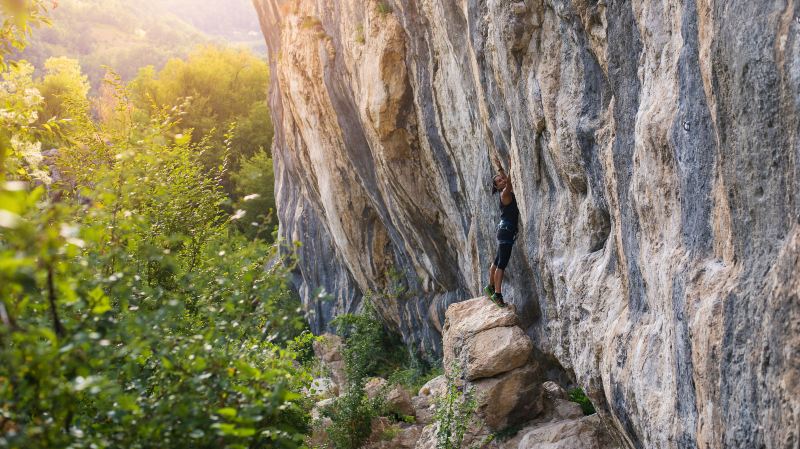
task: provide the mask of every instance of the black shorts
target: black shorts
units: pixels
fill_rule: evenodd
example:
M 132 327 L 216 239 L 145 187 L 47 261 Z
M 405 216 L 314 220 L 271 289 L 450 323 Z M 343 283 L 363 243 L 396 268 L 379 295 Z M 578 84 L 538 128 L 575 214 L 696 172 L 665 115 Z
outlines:
M 497 237 L 498 241 L 498 247 L 496 256 L 494 260 L 494 265 L 498 268 L 503 270 L 507 267 L 510 257 L 513 244 L 516 238 L 517 230 L 509 227 L 503 227 L 502 225 L 498 227 Z

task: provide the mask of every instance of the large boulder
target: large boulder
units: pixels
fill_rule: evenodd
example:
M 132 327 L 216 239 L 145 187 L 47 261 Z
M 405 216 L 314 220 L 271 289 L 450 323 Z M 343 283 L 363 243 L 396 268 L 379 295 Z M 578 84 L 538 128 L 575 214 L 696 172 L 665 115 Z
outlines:
M 447 374 L 457 382 L 467 380 L 466 389 L 474 389 L 478 402 L 478 414 L 489 428 L 496 430 L 528 420 L 539 414 L 544 408 L 539 366 L 537 362 L 531 359 L 533 345 L 530 339 L 518 325 L 519 321 L 513 307 L 500 308 L 486 298 L 476 298 L 451 305 L 446 312 L 443 338 L 444 344 L 444 363 Z
M 460 339 L 495 327 L 506 326 L 517 326 L 519 322 L 514 306 L 501 308 L 485 297 L 478 297 L 450 305 L 447 309 L 445 323 L 443 331 L 449 338 Z
M 384 397 L 386 411 L 394 413 L 401 416 L 407 416 L 416 417 L 416 411 L 410 394 L 400 385 L 390 385 L 387 380 L 379 377 L 371 378 L 366 384 L 364 388 L 365 392 L 370 399 L 374 399 L 380 396 Z
M 443 361 L 446 372 L 454 374 L 454 369 L 460 378 L 471 380 L 494 376 L 522 366 L 528 361 L 533 347 L 531 340 L 518 325 L 519 322 L 513 307 L 500 308 L 486 298 L 477 298 L 451 305 L 447 310 L 443 337 L 444 356 Z
M 609 438 L 600 419 L 596 414 L 590 416 L 537 425 L 521 430 L 513 442 L 503 447 L 506 449 L 617 449 L 618 445 Z
M 477 413 L 492 430 L 500 430 L 506 427 L 522 423 L 535 417 L 545 409 L 545 404 L 538 369 L 531 364 L 496 377 L 478 380 L 472 384 L 478 401 Z
M 468 380 L 490 377 L 513 370 L 526 364 L 531 354 L 533 347 L 531 340 L 519 326 L 504 326 L 490 329 L 479 333 L 468 339 L 462 347 L 461 352 L 466 352 L 465 368 L 464 377 Z
M 386 393 L 386 406 L 389 412 L 393 412 L 403 417 L 415 417 L 417 414 L 410 395 L 406 389 L 399 385 L 395 385 Z

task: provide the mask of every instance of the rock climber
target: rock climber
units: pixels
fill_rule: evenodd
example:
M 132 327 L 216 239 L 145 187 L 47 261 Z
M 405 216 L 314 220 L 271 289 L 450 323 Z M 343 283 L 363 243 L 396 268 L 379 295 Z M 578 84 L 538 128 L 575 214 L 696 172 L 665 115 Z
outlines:
M 506 174 L 498 160 L 494 159 L 498 167 L 498 173 L 492 178 L 492 194 L 500 192 L 500 209 L 501 213 L 500 220 L 497 226 L 497 237 L 498 243 L 496 256 L 489 269 L 489 282 L 484 290 L 492 301 L 500 307 L 506 307 L 502 293 L 502 284 L 504 275 L 518 230 L 519 212 L 510 177 Z

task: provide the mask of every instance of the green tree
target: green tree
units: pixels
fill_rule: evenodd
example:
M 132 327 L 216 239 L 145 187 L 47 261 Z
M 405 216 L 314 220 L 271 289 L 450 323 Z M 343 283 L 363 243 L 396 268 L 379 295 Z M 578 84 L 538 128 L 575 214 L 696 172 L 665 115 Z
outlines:
M 221 182 L 232 201 L 245 211 L 257 213 L 248 216 L 242 227 L 249 235 L 268 237 L 276 221 L 269 219 L 265 227 L 263 217 L 274 204 L 272 187 L 247 184 L 254 175 L 253 169 L 258 165 L 269 172 L 258 178 L 273 184 L 271 163 L 267 163 L 273 136 L 273 128 L 266 100 L 266 91 L 269 75 L 267 63 L 248 50 L 225 48 L 217 46 L 200 46 L 185 59 L 172 59 L 158 72 L 152 67 L 144 67 L 130 84 L 131 98 L 136 110 L 144 112 L 140 118 L 145 120 L 163 110 L 181 106 L 182 112 L 176 131 L 183 135 L 191 136 L 192 142 L 199 144 L 204 139 L 201 161 L 208 170 L 224 165 L 228 169 L 222 174 Z M 254 193 L 261 195 L 261 201 L 242 205 L 243 198 Z M 266 151 L 267 159 L 256 155 Z M 249 166 L 242 167 L 246 160 Z M 238 178 L 238 184 L 231 178 Z
M 337 331 L 344 339 L 345 347 L 342 353 L 347 381 L 344 393 L 333 401 L 323 412 L 333 422 L 325 429 L 335 449 L 357 449 L 371 434 L 371 421 L 382 413 L 383 403 L 381 396 L 371 400 L 366 394 L 365 387 L 368 376 L 375 373 L 380 368 L 382 360 L 379 354 L 383 353 L 381 349 L 387 341 L 386 334 L 369 299 L 365 299 L 364 310 L 359 314 L 346 314 L 338 316 L 333 323 Z
M 80 64 L 77 60 L 63 57 L 49 58 L 45 63 L 45 75 L 36 85 L 44 99 L 44 107 L 39 119 L 41 123 L 53 118 L 66 116 L 68 112 L 85 111 L 89 110 L 88 94 L 90 89 L 88 79 L 82 72 Z
M 195 142 L 216 130 L 220 141 L 222 132 L 232 122 L 246 121 L 253 122 L 252 127 L 258 127 L 269 136 L 271 126 L 267 113 L 255 105 L 265 105 L 269 73 L 267 63 L 246 49 L 233 49 L 216 46 L 200 46 L 185 59 L 172 58 L 157 74 L 152 68 L 142 69 L 131 85 L 137 107 L 148 110 L 179 104 L 186 99 L 190 99 L 190 106 L 182 117 L 180 127 L 185 130 L 193 130 Z M 241 146 L 234 149 L 234 154 L 244 156 L 252 155 L 261 147 L 269 149 L 268 142 L 256 141 L 241 141 Z
M 243 219 L 239 221 L 239 227 L 247 235 L 252 238 L 262 238 L 268 241 L 272 241 L 272 234 L 278 223 L 277 216 L 275 212 L 274 181 L 273 162 L 265 151 L 259 151 L 251 157 L 244 160 L 241 164 L 239 170 L 232 175 L 235 192 L 237 199 L 234 208 L 245 212 Z

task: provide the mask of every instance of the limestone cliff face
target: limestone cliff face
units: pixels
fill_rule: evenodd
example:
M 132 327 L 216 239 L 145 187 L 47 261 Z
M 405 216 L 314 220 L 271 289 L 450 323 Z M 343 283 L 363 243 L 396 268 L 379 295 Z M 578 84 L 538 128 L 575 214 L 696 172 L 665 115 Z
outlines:
M 302 242 L 296 280 L 314 328 L 321 331 L 335 314 L 357 309 L 364 293 L 406 286 L 409 293 L 379 299 L 376 304 L 387 322 L 420 348 L 438 353 L 445 305 L 478 295 L 494 250 L 498 198 L 490 196 L 491 158 L 497 155 L 510 169 L 520 207 L 522 229 L 512 256 L 505 293 L 517 307 L 522 323 L 538 349 L 557 360 L 584 387 L 627 446 L 634 448 L 796 448 L 800 442 L 800 140 L 800 1 L 738 0 L 254 0 L 268 43 L 273 77 L 269 97 L 277 129 L 274 150 L 281 236 Z M 320 301 L 319 286 L 335 298 Z

